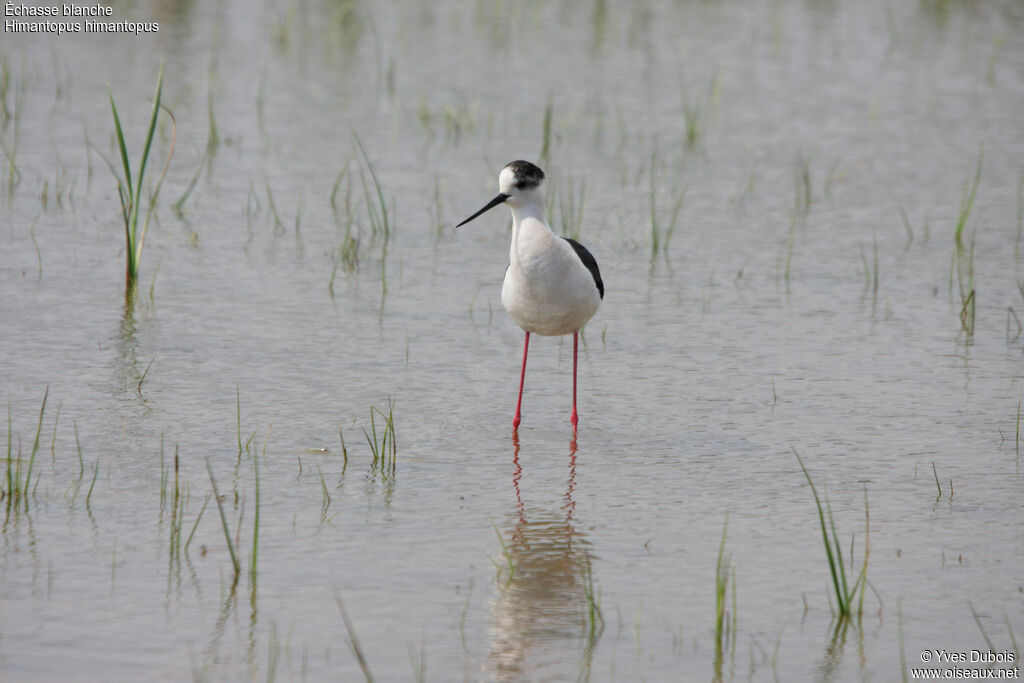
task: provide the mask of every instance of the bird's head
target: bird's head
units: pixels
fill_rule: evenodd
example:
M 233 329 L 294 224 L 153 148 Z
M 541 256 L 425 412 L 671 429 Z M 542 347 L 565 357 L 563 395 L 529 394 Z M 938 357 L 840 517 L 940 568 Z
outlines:
M 515 208 L 531 202 L 542 204 L 541 189 L 545 176 L 543 171 L 535 165 L 527 161 L 517 160 L 506 165 L 499 174 L 499 194 L 477 212 L 456 226 L 460 227 L 499 204 L 506 203 L 511 207 Z

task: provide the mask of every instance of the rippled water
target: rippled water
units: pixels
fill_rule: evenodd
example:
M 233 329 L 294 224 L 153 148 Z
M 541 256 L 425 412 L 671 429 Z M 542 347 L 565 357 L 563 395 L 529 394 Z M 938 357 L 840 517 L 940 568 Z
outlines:
M 1020 4 L 767 2 L 745 7 L 719 3 L 263 3 L 113 3 L 115 19 L 160 21 L 151 37 L 3 35 L 0 175 L 0 380 L 10 413 L 11 470 L 28 467 L 47 389 L 30 493 L 14 506 L 6 478 L 0 553 L 0 671 L 4 680 L 360 679 L 352 635 L 376 680 L 897 680 L 931 651 L 1014 650 L 1024 628 L 1024 504 L 1017 436 L 1024 342 L 1020 329 L 1024 58 Z M 500 309 L 499 290 L 507 259 L 508 217 L 497 210 L 457 231 L 451 228 L 495 194 L 497 171 L 510 159 L 531 158 L 547 170 L 554 228 L 578 231 L 600 262 L 608 295 L 581 342 L 579 437 L 570 430 L 571 341 L 539 337 L 532 346 L 519 438 L 510 433 L 523 335 Z M 145 244 L 138 294 L 125 300 L 123 230 L 110 163 L 117 165 L 106 84 L 116 99 L 136 164 L 159 62 L 164 61 L 164 102 L 176 117 L 176 149 Z M 851 583 L 870 547 L 863 618 L 837 622 L 815 501 L 794 454 L 798 452 L 831 504 Z M 733 629 L 715 637 L 715 569 L 726 521 L 727 608 Z M 375 462 L 363 430 L 381 432 L 392 399 L 398 456 Z M 387 205 L 390 236 L 374 235 L 368 206 L 379 207 L 371 169 Z M 956 221 L 980 159 L 979 188 L 957 248 Z M 241 567 L 237 583 L 211 481 L 215 479 Z M 172 132 L 165 119 L 153 154 L 163 162 Z M 358 241 L 358 267 L 344 265 L 346 234 Z M 257 571 L 250 572 L 259 468 Z M 199 177 L 180 213 L 171 207 Z

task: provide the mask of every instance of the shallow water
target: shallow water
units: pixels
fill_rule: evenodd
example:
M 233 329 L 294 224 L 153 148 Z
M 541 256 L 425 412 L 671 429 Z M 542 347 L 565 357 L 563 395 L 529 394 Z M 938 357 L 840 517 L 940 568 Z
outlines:
M 116 19 L 159 20 L 162 29 L 151 37 L 5 35 L 0 54 L 9 76 L 0 130 L 5 151 L 0 198 L 0 383 L 10 407 L 11 462 L 27 466 L 48 387 L 30 496 L 7 511 L 0 536 L 0 671 L 4 680 L 359 679 L 339 598 L 376 680 L 897 680 L 928 651 L 1014 650 L 1024 626 L 1024 503 L 1017 435 L 1024 343 L 1019 333 L 1024 85 L 1023 14 L 1018 4 L 778 2 L 740 8 L 716 3 L 339 3 L 224 2 L 114 3 Z M 532 345 L 519 437 L 510 434 L 523 335 L 501 310 L 498 291 L 507 260 L 508 215 L 495 211 L 456 232 L 451 227 L 494 195 L 499 167 L 513 158 L 532 158 L 547 170 L 555 229 L 581 204 L 580 237 L 599 259 L 608 295 L 580 345 L 580 432 L 574 442 L 568 420 L 572 341 L 538 337 Z M 123 237 L 115 182 L 101 154 L 117 163 L 106 86 L 111 85 L 136 162 L 160 60 L 177 129 L 176 149 L 145 244 L 138 294 L 125 303 Z M 837 623 L 816 507 L 795 452 L 831 503 L 851 583 L 870 547 L 863 618 Z M 716 651 L 715 569 L 726 518 L 735 627 Z M 393 399 L 397 449 L 394 469 L 373 460 L 364 432 Z M 359 137 L 388 205 L 391 236 L 373 235 L 367 206 L 377 199 Z M 958 251 L 954 237 L 962 196 L 982 149 L 980 184 Z M 240 556 L 237 584 L 212 490 L 209 461 Z M 359 240 L 358 269 L 334 267 L 348 227 Z M 256 503 L 255 467 L 259 468 L 259 537 L 255 580 L 249 573 Z M 976 305 L 973 332 L 960 314 L 971 288 Z M 171 209 L 198 170 L 200 178 L 179 215 Z M 173 513 L 175 452 L 184 515 Z M 153 154 L 163 162 L 171 135 L 165 123 Z M 187 552 L 174 552 L 175 528 L 185 542 L 203 509 Z M 652 257 L 652 205 L 661 241 Z M 604 619 L 587 618 L 588 593 Z

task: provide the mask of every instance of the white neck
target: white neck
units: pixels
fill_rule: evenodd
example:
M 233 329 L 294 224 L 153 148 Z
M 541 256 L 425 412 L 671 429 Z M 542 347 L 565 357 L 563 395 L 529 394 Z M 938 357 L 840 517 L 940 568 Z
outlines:
M 547 225 L 544 218 L 543 199 L 541 194 L 537 192 L 525 197 L 521 195 L 516 202 L 509 202 L 513 220 L 513 232 L 510 250 L 510 261 L 514 264 L 520 264 L 532 260 L 535 255 L 544 252 L 555 238 L 554 234 Z
M 546 227 L 544 216 L 544 210 L 542 204 L 538 201 L 532 201 L 510 207 L 513 219 L 514 229 L 519 227 L 527 218 L 533 218 L 542 225 Z

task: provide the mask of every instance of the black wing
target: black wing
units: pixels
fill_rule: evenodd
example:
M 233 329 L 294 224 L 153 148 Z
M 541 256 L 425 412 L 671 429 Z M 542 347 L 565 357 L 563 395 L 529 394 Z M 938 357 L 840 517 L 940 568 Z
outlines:
M 596 259 L 583 245 L 572 239 L 563 237 L 572 247 L 583 264 L 590 272 L 593 277 L 601 299 L 603 299 L 604 293 L 604 287 L 603 282 Z

